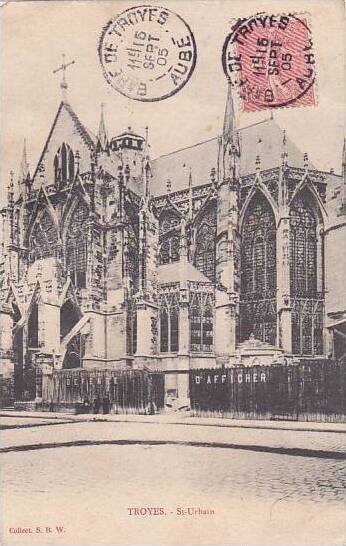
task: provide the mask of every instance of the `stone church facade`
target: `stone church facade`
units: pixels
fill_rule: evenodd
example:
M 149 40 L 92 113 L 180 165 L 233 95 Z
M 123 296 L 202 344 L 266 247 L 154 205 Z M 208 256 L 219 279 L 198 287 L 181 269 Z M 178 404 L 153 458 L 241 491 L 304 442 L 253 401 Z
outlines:
M 19 177 L 10 176 L 7 205 L 0 211 L 0 372 L 4 378 L 14 377 L 16 399 L 36 398 L 32 379 L 36 370 L 76 368 L 93 369 L 145 369 L 166 371 L 166 392 L 184 401 L 188 396 L 188 369 L 309 361 L 342 357 L 345 351 L 346 327 L 345 261 L 344 248 L 346 227 L 345 157 L 341 175 L 323 172 L 314 167 L 272 118 L 239 130 L 235 127 L 232 94 L 229 88 L 222 135 L 153 160 L 150 156 L 148 134 L 138 136 L 130 128 L 113 136 L 107 133 L 102 113 L 97 137 L 84 126 L 67 100 L 61 102 L 37 166 L 31 177 L 24 148 Z

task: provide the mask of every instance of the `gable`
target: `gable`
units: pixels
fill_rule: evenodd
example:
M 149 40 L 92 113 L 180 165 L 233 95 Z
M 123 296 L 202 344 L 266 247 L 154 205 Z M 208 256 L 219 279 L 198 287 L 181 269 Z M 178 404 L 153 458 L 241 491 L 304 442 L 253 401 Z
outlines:
M 90 153 L 94 148 L 94 136 L 82 124 L 69 104 L 62 102 L 59 107 L 58 111 L 37 166 L 33 179 L 33 189 L 38 189 L 41 185 L 41 179 L 40 174 L 44 171 L 44 179 L 47 186 L 54 183 L 54 159 L 57 152 L 63 142 L 69 145 L 74 153 L 78 150 L 80 155 L 80 172 L 85 172 L 90 170 Z

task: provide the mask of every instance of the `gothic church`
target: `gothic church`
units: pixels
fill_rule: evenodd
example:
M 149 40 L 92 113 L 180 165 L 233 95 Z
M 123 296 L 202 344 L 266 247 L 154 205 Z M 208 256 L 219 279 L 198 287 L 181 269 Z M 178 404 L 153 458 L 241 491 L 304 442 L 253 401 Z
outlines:
M 34 174 L 30 176 L 25 147 L 18 179 L 10 178 L 7 203 L 0 213 L 0 371 L 3 377 L 14 377 L 15 397 L 19 400 L 36 398 L 33 377 L 36 369 L 144 369 L 165 371 L 166 392 L 183 400 L 189 397 L 187 371 L 194 368 L 283 363 L 341 357 L 345 351 L 346 297 L 344 287 L 345 258 L 342 254 L 346 230 L 345 157 L 342 176 L 317 170 L 271 117 L 239 130 L 235 127 L 232 94 L 228 88 L 223 132 L 220 136 L 154 159 L 150 155 L 148 136 L 135 134 L 130 127 L 116 136 L 107 133 L 102 111 L 97 137 L 85 127 L 66 98 L 60 104 Z

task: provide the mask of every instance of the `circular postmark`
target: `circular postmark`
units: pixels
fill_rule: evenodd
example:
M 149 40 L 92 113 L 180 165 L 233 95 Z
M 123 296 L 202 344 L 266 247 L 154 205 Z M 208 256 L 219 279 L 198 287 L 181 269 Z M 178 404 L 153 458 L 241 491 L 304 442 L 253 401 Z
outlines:
M 230 33 L 227 37 L 223 46 L 222 61 L 224 72 L 233 86 L 238 88 L 244 111 L 251 111 L 288 106 L 316 105 L 316 96 L 314 87 L 315 79 L 315 60 L 311 32 L 305 15 L 272 15 L 258 14 L 250 18 L 240 19 L 233 25 Z
M 142 101 L 156 101 L 165 99 L 178 92 L 187 82 L 193 73 L 196 62 L 196 46 L 193 34 L 190 28 L 182 18 L 167 8 L 145 5 L 128 9 L 111 19 L 104 28 L 100 38 L 98 52 L 104 75 L 108 83 L 118 91 L 129 98 Z

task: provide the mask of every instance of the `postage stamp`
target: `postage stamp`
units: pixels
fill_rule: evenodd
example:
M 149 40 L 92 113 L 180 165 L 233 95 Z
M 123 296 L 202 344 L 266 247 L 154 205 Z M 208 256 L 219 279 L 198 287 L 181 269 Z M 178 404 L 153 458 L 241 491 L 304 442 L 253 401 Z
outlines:
M 291 14 L 287 15 L 274 15 L 258 14 L 252 17 L 237 20 L 225 41 L 222 54 L 222 60 L 224 71 L 233 86 L 238 89 L 243 110 L 247 112 L 291 106 L 308 106 L 316 104 L 315 73 L 315 59 L 313 51 L 313 44 L 307 16 Z
M 169 9 L 145 5 L 128 9 L 111 19 L 104 28 L 100 38 L 98 52 L 104 75 L 108 83 L 119 92 L 131 99 L 143 101 L 156 101 L 165 99 L 177 93 L 189 80 L 195 68 L 197 54 L 194 36 L 188 24 L 178 15 Z

